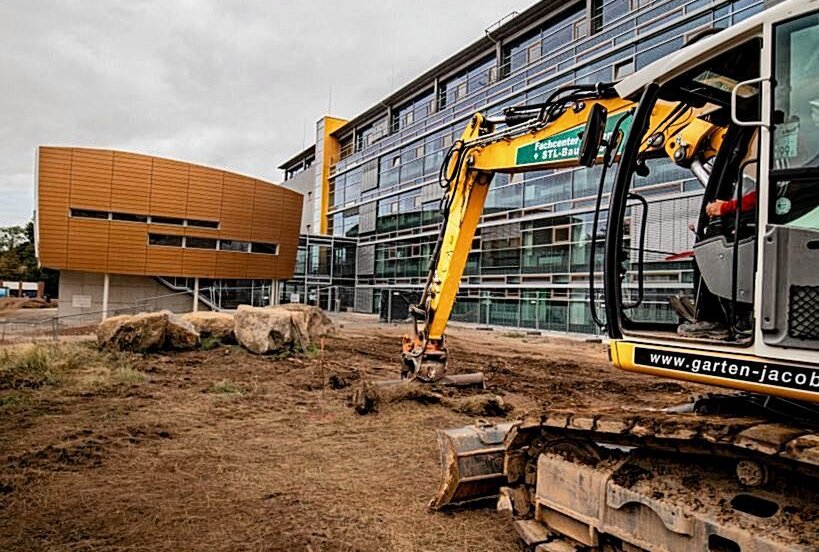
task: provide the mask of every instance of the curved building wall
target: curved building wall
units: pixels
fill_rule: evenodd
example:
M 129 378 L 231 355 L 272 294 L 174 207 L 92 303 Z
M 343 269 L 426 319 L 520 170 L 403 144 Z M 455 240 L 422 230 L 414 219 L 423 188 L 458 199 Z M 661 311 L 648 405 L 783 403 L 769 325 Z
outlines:
M 53 269 L 151 276 L 156 275 L 235 279 L 287 279 L 292 277 L 298 243 L 303 198 L 301 194 L 267 182 L 230 172 L 162 158 L 111 150 L 64 147 L 39 147 L 37 163 L 37 251 L 41 265 Z

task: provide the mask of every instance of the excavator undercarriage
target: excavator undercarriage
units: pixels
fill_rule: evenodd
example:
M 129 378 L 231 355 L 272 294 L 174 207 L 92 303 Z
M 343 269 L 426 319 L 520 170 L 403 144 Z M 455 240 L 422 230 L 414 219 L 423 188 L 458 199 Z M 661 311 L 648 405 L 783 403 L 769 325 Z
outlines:
M 523 542 L 539 551 L 594 550 L 681 550 L 756 551 L 814 550 L 819 537 L 819 436 L 810 429 L 758 418 L 675 412 L 577 409 L 551 411 L 510 424 L 472 426 L 439 432 L 443 471 L 443 482 L 430 506 L 434 509 L 498 496 L 497 508 L 512 520 Z

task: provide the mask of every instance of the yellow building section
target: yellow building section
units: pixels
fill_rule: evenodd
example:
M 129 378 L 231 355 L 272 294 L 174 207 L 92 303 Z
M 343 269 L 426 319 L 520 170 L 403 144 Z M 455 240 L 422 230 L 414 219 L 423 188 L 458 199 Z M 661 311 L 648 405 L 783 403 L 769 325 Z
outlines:
M 328 230 L 329 192 L 330 169 L 332 164 L 339 158 L 340 152 L 340 142 L 331 134 L 348 122 L 347 120 L 329 116 L 325 116 L 324 119 L 322 142 L 323 146 L 321 159 L 316 161 L 321 163 L 321 179 L 322 177 L 320 224 L 319 233 L 326 234 Z

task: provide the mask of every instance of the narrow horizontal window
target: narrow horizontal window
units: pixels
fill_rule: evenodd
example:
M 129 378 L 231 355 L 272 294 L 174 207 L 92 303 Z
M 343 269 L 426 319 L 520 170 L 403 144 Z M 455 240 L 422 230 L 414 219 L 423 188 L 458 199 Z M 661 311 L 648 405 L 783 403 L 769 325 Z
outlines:
M 143 223 L 147 222 L 147 216 L 127 213 L 121 213 L 114 212 L 111 219 L 119 221 L 140 222 Z
M 149 245 L 161 246 L 182 247 L 183 243 L 183 236 L 168 235 L 162 234 L 157 234 L 149 233 Z
M 158 224 L 162 224 L 177 225 L 181 226 L 184 225 L 184 219 L 180 218 L 160 216 L 151 216 L 151 223 Z
M 109 217 L 109 213 L 107 212 L 93 210 L 81 209 L 73 209 L 69 210 L 72 217 L 83 218 L 100 219 L 107 220 Z
M 188 218 L 187 223 L 188 226 L 205 228 L 209 228 L 216 229 L 219 225 L 218 221 L 199 220 L 189 219 Z
M 251 252 L 272 255 L 278 255 L 278 245 L 273 243 L 267 243 L 253 242 Z
M 220 242 L 219 249 L 225 251 L 229 251 L 248 252 L 250 247 L 250 243 L 245 241 L 233 240 L 229 240 L 222 239 Z
M 214 250 L 217 249 L 217 240 L 212 238 L 208 238 L 188 236 L 185 241 L 185 246 L 188 248 L 206 249 L 210 249 Z

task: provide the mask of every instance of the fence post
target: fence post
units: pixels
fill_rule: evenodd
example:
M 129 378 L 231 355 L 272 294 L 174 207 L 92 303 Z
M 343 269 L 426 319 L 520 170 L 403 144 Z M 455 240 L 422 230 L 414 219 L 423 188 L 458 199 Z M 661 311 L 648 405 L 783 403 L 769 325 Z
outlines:
M 58 318 L 56 317 L 52 317 L 52 335 L 53 341 L 57 342 L 59 337 L 58 328 Z

